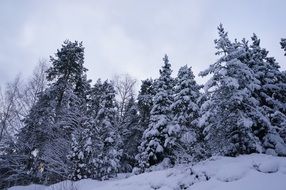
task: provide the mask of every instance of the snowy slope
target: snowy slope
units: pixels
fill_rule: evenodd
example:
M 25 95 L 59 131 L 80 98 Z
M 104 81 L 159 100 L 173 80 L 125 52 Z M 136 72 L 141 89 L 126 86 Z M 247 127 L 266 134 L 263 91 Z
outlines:
M 188 165 L 182 165 L 169 169 L 161 170 L 128 177 L 121 175 L 116 179 L 105 181 L 87 180 L 83 180 L 73 183 L 69 181 L 65 181 L 48 187 L 36 185 L 32 185 L 25 187 L 13 187 L 8 190 L 136 190 L 141 190 L 158 189 L 162 190 L 179 189 L 206 190 L 257 190 L 268 190 L 272 189 L 279 190 L 285 190 L 286 186 L 286 158 L 278 157 L 274 157 L 269 155 L 257 154 L 250 155 L 246 155 L 235 158 L 225 157 L 213 157 L 205 161 L 198 163 L 194 166 Z

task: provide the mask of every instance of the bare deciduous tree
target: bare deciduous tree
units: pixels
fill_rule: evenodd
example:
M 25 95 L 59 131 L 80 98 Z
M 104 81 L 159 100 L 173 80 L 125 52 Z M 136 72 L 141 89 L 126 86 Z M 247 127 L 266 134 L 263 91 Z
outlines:
M 23 121 L 24 117 L 28 114 L 31 107 L 37 100 L 38 95 L 43 92 L 47 85 L 46 76 L 47 65 L 45 61 L 40 61 L 38 66 L 35 69 L 31 78 L 25 83 L 20 75 L 19 75 L 11 82 L 7 84 L 5 90 L 0 90 L 0 146 L 8 140 L 13 140 L 14 135 L 18 132 L 19 129 L 23 127 Z
M 0 141 L 1 143 L 5 136 L 6 141 L 8 137 L 10 138 L 16 131 L 16 126 L 15 126 L 20 117 L 19 113 L 19 109 L 20 85 L 21 78 L 18 75 L 15 80 L 12 82 L 7 84 L 5 91 L 1 91 L 0 94 L 1 99 L 0 102 L 0 123 L 1 121 L 0 128 Z
M 116 90 L 119 110 L 119 117 L 122 118 L 124 114 L 124 110 L 126 106 L 126 105 L 130 99 L 130 98 L 135 96 L 135 87 L 137 80 L 133 78 L 128 74 L 124 74 L 122 75 L 115 75 L 113 80 L 115 89 Z
M 34 105 L 38 99 L 38 95 L 42 93 L 45 89 L 47 87 L 46 72 L 48 68 L 48 66 L 46 60 L 40 60 L 39 63 L 34 70 L 32 77 L 29 79 L 23 92 L 23 101 L 26 105 L 26 113 L 28 113 L 33 104 Z

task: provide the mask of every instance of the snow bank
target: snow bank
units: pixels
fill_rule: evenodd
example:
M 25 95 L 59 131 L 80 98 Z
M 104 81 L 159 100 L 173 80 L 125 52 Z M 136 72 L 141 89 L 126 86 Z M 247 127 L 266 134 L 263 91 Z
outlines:
M 116 179 L 106 181 L 86 180 L 82 180 L 74 183 L 69 181 L 65 181 L 48 187 L 35 185 L 24 187 L 13 187 L 8 190 L 135 190 L 148 190 L 152 189 L 169 190 L 185 189 L 200 190 L 239 190 L 243 189 L 260 190 L 267 190 L 271 189 L 280 190 L 285 190 L 286 184 L 286 158 L 272 156 L 261 154 L 252 154 L 236 157 L 237 158 L 223 157 L 213 157 L 205 161 L 203 161 L 193 166 L 189 165 L 179 165 L 174 168 L 166 169 L 159 171 L 155 171 L 138 175 L 127 177 L 127 175 L 121 175 Z

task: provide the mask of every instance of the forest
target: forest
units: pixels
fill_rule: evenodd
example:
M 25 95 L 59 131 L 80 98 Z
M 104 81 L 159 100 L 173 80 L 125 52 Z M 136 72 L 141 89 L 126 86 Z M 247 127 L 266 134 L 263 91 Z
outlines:
M 40 62 L 30 79 L 25 83 L 19 76 L 0 90 L 0 189 L 18 185 L 39 184 L 49 185 L 68 179 L 74 181 L 85 179 L 107 180 L 115 177 L 119 173 L 131 173 L 138 174 L 151 171 L 153 167 L 159 164 L 169 167 L 183 163 L 195 163 L 216 155 L 236 157 L 236 156 L 254 153 L 261 153 L 284 157 L 286 156 L 286 71 L 281 70 L 279 64 L 274 57 L 270 57 L 267 50 L 260 46 L 260 39 L 254 33 L 250 39 L 230 40 L 222 24 L 218 28 L 218 37 L 214 41 L 217 58 L 206 70 L 200 72 L 199 76 L 207 78 L 207 82 L 200 86 L 196 81 L 191 66 L 182 65 L 177 74 L 172 73 L 172 59 L 165 55 L 157 78 L 149 78 L 141 81 L 139 92 L 136 92 L 136 80 L 128 75 L 121 76 L 111 80 L 101 80 L 91 81 L 87 76 L 84 64 L 84 47 L 82 42 L 66 40 L 50 59 L 50 63 Z M 280 44 L 286 55 L 286 39 L 281 38 Z

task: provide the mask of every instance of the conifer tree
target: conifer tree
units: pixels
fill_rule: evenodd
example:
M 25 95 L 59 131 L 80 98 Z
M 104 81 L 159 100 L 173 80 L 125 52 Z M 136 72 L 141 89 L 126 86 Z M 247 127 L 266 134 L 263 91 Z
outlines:
M 91 89 L 90 90 L 88 102 L 88 113 L 91 117 L 96 118 L 97 115 L 100 108 L 100 102 L 102 97 L 103 91 L 103 85 L 101 79 L 98 79 Z
M 100 99 L 99 107 L 97 115 L 95 119 L 95 124 L 98 129 L 98 135 L 103 145 L 99 151 L 99 154 L 94 164 L 97 169 L 95 174 L 99 178 L 104 180 L 114 176 L 118 173 L 120 165 L 120 158 L 122 154 L 122 150 L 119 148 L 122 146 L 122 142 L 116 120 L 115 97 L 115 91 L 112 83 L 105 81 L 102 85 L 102 93 Z
M 284 38 L 282 38 L 280 43 L 281 47 L 285 52 L 285 54 L 284 54 L 286 57 L 286 39 Z
M 84 57 L 84 49 L 81 43 L 75 42 L 65 41 L 61 49 L 57 51 L 55 57 L 51 57 L 52 66 L 47 70 L 47 78 L 50 83 L 49 86 L 40 96 L 37 103 L 33 106 L 29 114 L 25 120 L 25 126 L 19 134 L 19 138 L 18 142 L 23 148 L 19 151 L 29 155 L 33 154 L 33 160 L 38 162 L 31 164 L 31 160 L 26 162 L 28 163 L 28 172 L 33 173 L 34 182 L 41 183 L 52 183 L 67 178 L 69 171 L 69 162 L 66 155 L 69 153 L 71 146 L 71 135 L 75 129 L 80 128 L 81 117 L 85 114 L 86 108 L 86 99 L 85 94 L 89 87 L 89 80 L 87 82 L 85 72 L 88 70 L 83 67 Z
M 69 178 L 75 181 L 88 178 L 98 179 L 96 173 L 97 169 L 95 165 L 100 150 L 102 146 L 102 143 L 98 135 L 98 130 L 94 124 L 90 119 L 86 118 L 82 120 L 82 128 L 74 132 L 72 136 L 72 146 L 70 154 L 67 156 L 72 163 L 71 168 L 72 166 L 72 173 Z
M 181 130 L 181 138 L 179 143 L 180 145 L 178 148 L 181 153 L 185 151 L 195 157 L 199 156 L 201 149 L 198 145 L 202 142 L 202 134 L 200 129 L 195 122 L 199 115 L 199 110 L 198 101 L 200 96 L 200 92 L 201 86 L 196 83 L 194 74 L 189 66 L 185 65 L 179 69 L 178 75 L 177 77 L 174 95 L 174 101 L 171 107 L 174 116 L 173 120 L 180 126 Z
M 254 91 L 260 88 L 260 83 L 256 78 L 253 71 L 245 64 L 238 59 L 245 55 L 245 48 L 238 42 L 232 43 L 228 38 L 228 36 L 221 24 L 218 28 L 219 32 L 219 39 L 215 40 L 216 47 L 218 50 L 217 55 L 224 54 L 217 62 L 213 64 L 205 71 L 200 73 L 201 76 L 211 75 L 211 77 L 205 85 L 205 90 L 209 98 L 202 106 L 201 111 L 201 116 L 199 122 L 200 126 L 204 128 L 205 139 L 207 142 L 212 154 L 218 154 L 236 156 L 234 155 L 256 152 L 261 152 L 265 151 L 263 142 L 264 143 L 266 136 L 270 134 L 276 137 L 275 142 L 277 147 L 281 148 L 280 153 L 283 153 L 283 143 L 273 129 L 269 120 L 263 113 L 263 109 L 259 105 L 259 101 L 252 96 Z
M 119 170 L 121 154 L 121 150 L 120 149 L 122 146 L 116 119 L 115 98 L 115 91 L 111 82 L 105 81 L 102 83 L 100 79 L 99 79 L 90 91 L 88 107 L 88 118 L 80 131 L 75 134 L 73 139 L 72 150 L 69 157 L 73 162 L 73 174 L 70 176 L 72 180 L 78 180 L 86 178 L 90 178 L 102 180 L 110 177 L 114 177 Z
M 286 126 L 286 100 L 284 94 L 286 93 L 286 89 L 285 80 L 282 72 L 279 70 L 280 66 L 273 57 L 269 57 L 266 49 L 260 47 L 260 39 L 254 34 L 251 39 L 252 39 L 252 44 L 247 48 L 247 52 L 245 56 L 243 56 L 242 61 L 248 65 L 252 70 L 256 78 L 260 83 L 260 88 L 255 90 L 253 95 L 256 97 L 259 102 L 260 107 L 262 107 L 264 113 L 269 119 L 274 128 L 273 131 L 278 131 L 281 137 L 283 137 L 285 142 Z M 275 149 L 276 144 L 273 140 L 268 140 L 273 138 L 268 136 L 264 141 L 271 142 L 264 145 L 271 149 Z
M 131 97 L 127 104 L 125 108 L 124 107 L 125 112 L 123 116 L 124 120 L 121 122 L 120 129 L 120 136 L 121 134 L 123 144 L 122 145 L 123 154 L 121 160 L 121 171 L 124 172 L 131 172 L 133 167 L 137 164 L 136 163 L 135 157 L 138 152 L 138 148 L 137 148 L 140 144 L 142 135 L 142 131 L 139 127 L 139 118 L 137 105 L 134 98 L 132 97 Z
M 137 98 L 138 102 L 138 108 L 140 120 L 140 128 L 142 131 L 142 135 L 147 128 L 149 124 L 150 120 L 150 113 L 153 106 L 153 98 L 155 94 L 154 83 L 155 82 L 151 79 L 147 79 L 142 81 L 141 87 Z
M 281 120 L 277 122 L 280 123 L 280 133 L 281 137 L 285 140 L 283 141 L 286 142 L 286 120 L 284 119 Z M 282 80 L 281 88 L 282 88 L 284 92 L 286 91 L 286 70 L 282 71 L 280 77 L 281 75 L 281 82 Z M 286 105 L 285 107 L 286 101 L 286 96 L 284 94 L 286 93 L 282 93 L 283 94 L 277 94 L 275 95 L 279 95 L 279 100 L 284 103 L 284 107 L 282 111 L 281 111 L 285 116 L 286 114 Z M 280 43 L 281 45 L 281 47 L 285 52 L 284 56 L 285 55 L 286 57 L 286 39 L 284 38 L 282 38 Z M 282 117 L 277 117 L 280 118 Z
M 171 77 L 172 69 L 166 54 L 164 58 L 163 57 L 164 64 L 160 72 L 160 76 L 156 83 L 155 89 L 156 93 L 153 100 L 153 105 L 150 116 L 150 122 L 148 128 L 144 132 L 143 137 L 143 141 L 139 148 L 139 154 L 136 156 L 140 167 L 144 169 L 161 162 L 164 158 L 168 158 L 174 161 L 173 147 L 177 138 L 179 130 L 179 126 L 172 123 L 172 119 L 170 107 L 173 102 L 173 78 Z

